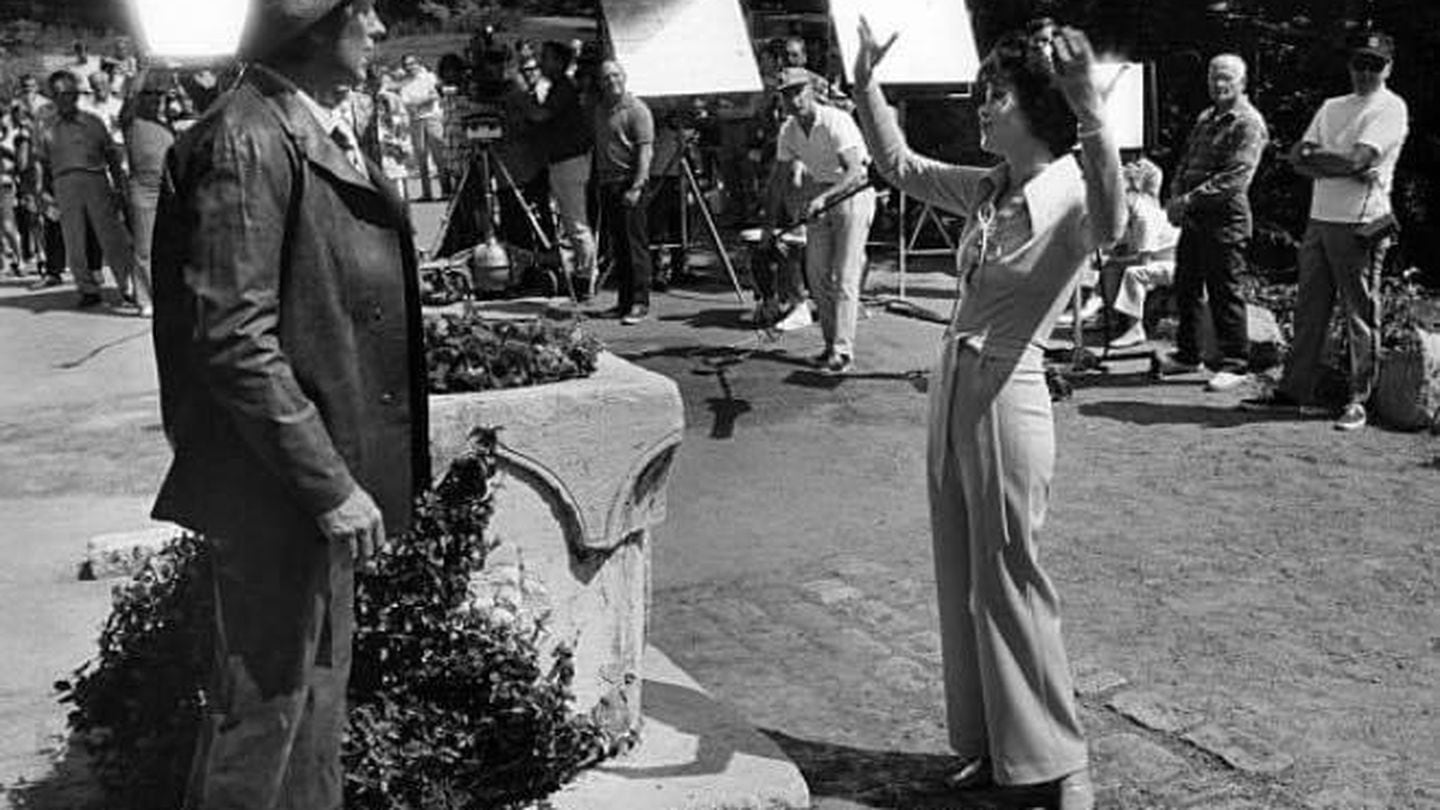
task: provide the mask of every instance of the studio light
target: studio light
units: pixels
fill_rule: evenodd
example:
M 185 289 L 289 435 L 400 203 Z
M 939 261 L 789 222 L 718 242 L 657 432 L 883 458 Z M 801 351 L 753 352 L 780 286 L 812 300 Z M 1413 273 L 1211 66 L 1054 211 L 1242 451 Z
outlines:
M 166 58 L 210 58 L 231 55 L 236 52 L 250 0 L 130 0 L 137 21 L 140 38 L 151 56 Z

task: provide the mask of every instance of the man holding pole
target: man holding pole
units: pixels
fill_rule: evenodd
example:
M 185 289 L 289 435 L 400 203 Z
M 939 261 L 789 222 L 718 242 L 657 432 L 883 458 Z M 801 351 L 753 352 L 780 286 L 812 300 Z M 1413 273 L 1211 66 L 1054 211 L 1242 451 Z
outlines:
M 787 117 L 778 134 L 775 173 L 800 194 L 807 223 L 806 260 L 807 283 L 815 300 L 826 348 L 814 359 L 817 366 L 830 373 L 844 373 L 853 365 L 855 333 L 859 310 L 860 283 L 865 261 L 865 244 L 875 212 L 874 190 L 862 187 L 868 182 L 869 154 L 857 124 L 847 113 L 817 101 L 811 73 L 803 68 L 789 67 L 782 69 L 779 85 Z M 770 205 L 768 232 L 773 235 L 778 212 Z

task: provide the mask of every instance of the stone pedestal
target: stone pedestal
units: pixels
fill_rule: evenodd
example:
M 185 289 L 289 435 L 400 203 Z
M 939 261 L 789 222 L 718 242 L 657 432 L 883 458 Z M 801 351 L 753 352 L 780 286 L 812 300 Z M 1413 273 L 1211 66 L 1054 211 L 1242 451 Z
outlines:
M 683 430 L 683 405 L 675 382 L 604 352 L 591 378 L 517 389 L 471 394 L 433 395 L 430 399 L 432 463 L 438 476 L 465 447 L 474 427 L 498 427 L 500 476 L 490 528 L 498 543 L 476 583 L 476 599 L 517 622 L 544 618 L 546 653 L 562 642 L 574 649 L 576 709 L 593 712 L 615 734 L 638 731 L 647 609 L 649 598 L 650 530 L 664 518 L 666 485 Z

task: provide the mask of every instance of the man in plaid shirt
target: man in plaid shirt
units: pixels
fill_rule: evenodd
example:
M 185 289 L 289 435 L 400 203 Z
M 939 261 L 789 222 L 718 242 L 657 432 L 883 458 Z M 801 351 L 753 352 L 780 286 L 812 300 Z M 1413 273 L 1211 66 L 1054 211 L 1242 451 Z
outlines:
M 1205 387 L 1212 391 L 1228 391 L 1243 383 L 1248 367 L 1247 311 L 1239 293 L 1238 277 L 1245 269 L 1245 252 L 1254 224 L 1247 192 L 1269 138 L 1267 124 L 1245 95 L 1246 64 L 1237 54 L 1221 54 L 1210 60 L 1208 82 L 1212 105 L 1200 114 L 1175 172 L 1166 209 L 1171 222 L 1182 228 L 1173 287 L 1180 318 L 1175 353 L 1159 365 L 1163 375 L 1196 372 L 1201 364 L 1200 325 L 1202 291 L 1206 294 L 1220 356 L 1219 365 Z

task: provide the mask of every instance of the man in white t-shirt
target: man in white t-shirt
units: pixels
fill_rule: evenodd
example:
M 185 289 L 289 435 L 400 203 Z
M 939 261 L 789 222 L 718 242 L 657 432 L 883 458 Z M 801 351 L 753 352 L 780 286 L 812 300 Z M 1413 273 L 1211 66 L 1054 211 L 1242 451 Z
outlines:
M 1394 40 L 1380 32 L 1362 34 L 1351 48 L 1349 65 L 1352 93 L 1325 100 L 1299 143 L 1285 156 L 1297 173 L 1314 180 L 1309 222 L 1299 253 L 1299 287 L 1296 305 L 1294 344 L 1280 384 L 1270 396 L 1244 401 L 1243 406 L 1277 409 L 1308 409 L 1313 407 L 1330 316 L 1336 297 L 1344 308 L 1350 356 L 1349 396 L 1334 427 L 1349 431 L 1366 425 L 1366 405 L 1378 376 L 1378 346 L 1380 338 L 1380 272 L 1396 231 L 1390 197 L 1395 167 L 1409 129 L 1406 101 L 1385 86 L 1393 66 Z
M 857 124 L 849 114 L 817 101 L 811 73 L 803 68 L 789 67 L 782 70 L 779 87 L 787 117 L 778 134 L 775 170 L 781 187 L 786 181 L 802 202 L 807 225 L 806 246 L 806 279 L 816 304 L 826 349 L 815 360 L 817 365 L 831 373 L 842 373 L 850 368 L 854 355 L 854 339 L 859 308 L 860 284 L 865 261 L 865 245 L 875 210 L 875 194 L 869 187 L 848 197 L 844 195 L 868 183 L 869 154 Z M 779 214 L 773 196 L 767 216 L 771 236 Z
M 402 57 L 401 65 L 404 76 L 399 88 L 399 95 L 405 106 L 409 117 L 414 157 L 420 177 L 421 196 L 426 199 L 432 198 L 430 168 L 432 157 L 439 177 L 442 196 L 449 197 L 452 185 L 445 145 L 444 124 L 439 82 L 437 76 L 427 68 L 412 53 Z

